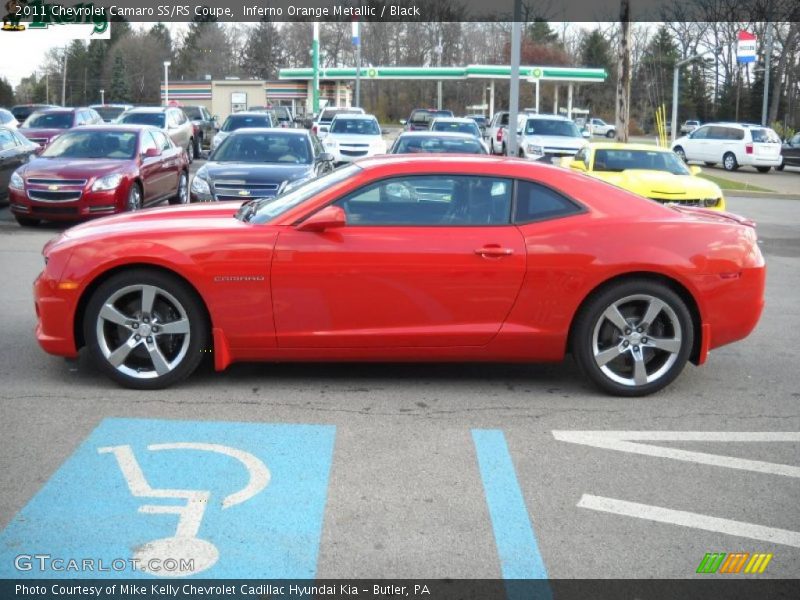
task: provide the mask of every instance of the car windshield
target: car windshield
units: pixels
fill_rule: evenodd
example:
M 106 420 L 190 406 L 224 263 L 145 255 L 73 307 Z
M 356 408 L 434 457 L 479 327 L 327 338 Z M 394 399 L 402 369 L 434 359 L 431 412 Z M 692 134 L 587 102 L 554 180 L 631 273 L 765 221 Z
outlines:
M 119 120 L 120 123 L 131 124 L 138 124 L 154 126 L 163 129 L 165 125 L 165 114 L 162 112 L 131 112 L 123 115 Z
M 33 114 L 23 123 L 22 127 L 27 128 L 50 129 L 68 129 L 72 127 L 74 118 L 74 112 L 42 112 Z
M 111 159 L 125 160 L 134 158 L 137 146 L 137 136 L 136 132 L 116 131 L 94 131 L 76 130 L 61 135 L 48 147 L 44 150 L 41 156 L 47 158 Z
M 460 122 L 437 120 L 432 125 L 432 131 L 462 133 L 466 133 L 480 137 L 480 132 L 476 123 L 472 122 Z
M 190 120 L 202 120 L 203 118 L 202 111 L 201 113 L 200 107 L 192 106 L 182 107 L 184 112 Z
M 680 158 L 672 152 L 664 151 L 598 149 L 595 154 L 593 171 L 604 172 L 620 172 L 626 170 L 652 170 L 668 172 L 677 175 L 690 175 L 688 169 Z
M 430 122 L 438 117 L 453 117 L 452 111 L 444 110 L 435 110 L 419 109 L 412 112 L 409 121 L 416 124 L 429 124 Z
M 337 117 L 333 122 L 329 133 L 339 134 L 358 135 L 380 135 L 381 132 L 377 122 L 373 119 L 357 119 Z
M 245 132 L 227 137 L 212 154 L 208 160 L 222 162 L 267 163 L 300 164 L 310 164 L 312 160 L 311 150 L 307 137 L 302 135 L 273 132 L 266 133 Z
M 270 113 L 276 121 L 285 122 L 291 122 L 291 115 L 286 107 L 274 107 L 276 108 L 270 109 Z
M 483 146 L 477 139 L 469 138 L 434 136 L 401 136 L 398 140 L 394 148 L 393 153 L 397 154 L 414 153 L 447 153 L 470 154 L 486 154 L 487 152 Z
M 479 126 L 481 126 L 485 125 L 487 121 L 486 117 L 480 116 L 471 116 L 473 117 L 468 117 L 470 118 L 476 122 Z
M 751 131 L 753 142 L 758 143 L 779 143 L 781 142 L 780 138 L 774 130 L 767 128 L 755 129 L 754 127 Z
M 565 120 L 547 119 L 527 119 L 524 134 L 529 135 L 553 136 L 576 137 L 581 137 L 581 134 L 574 122 Z
M 255 223 L 265 223 L 308 200 L 323 190 L 340 183 L 353 176 L 361 168 L 354 164 L 350 164 L 336 169 L 316 178 L 311 179 L 286 193 L 273 198 L 258 200 L 252 207 L 253 212 L 246 210 L 247 204 L 243 205 L 236 217 L 247 220 L 247 214 L 253 214 L 249 220 Z
M 337 115 L 346 114 L 358 114 L 357 111 L 353 111 L 338 109 L 324 109 L 320 115 L 319 120 L 322 123 L 330 123 Z
M 98 107 L 94 107 L 94 109 L 100 116 L 104 121 L 112 121 L 118 118 L 126 109 L 124 107 L 106 106 Z
M 272 122 L 269 114 L 266 113 L 257 115 L 232 115 L 227 118 L 221 130 L 224 132 L 232 132 L 239 129 L 250 128 L 267 128 L 272 127 Z

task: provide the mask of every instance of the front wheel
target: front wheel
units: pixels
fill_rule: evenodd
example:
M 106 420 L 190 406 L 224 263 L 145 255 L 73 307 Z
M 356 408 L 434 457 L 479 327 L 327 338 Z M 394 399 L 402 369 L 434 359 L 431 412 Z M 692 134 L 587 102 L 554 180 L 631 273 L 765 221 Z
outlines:
M 137 211 L 143 208 L 143 203 L 142 190 L 138 183 L 133 183 L 129 190 L 126 208 L 129 211 Z
M 193 139 L 190 139 L 189 143 L 186 149 L 187 158 L 190 165 L 191 164 L 193 163 L 195 157 L 195 153 L 194 148 L 195 148 Z
M 774 168 L 778 171 L 783 171 L 785 165 L 782 163 Z
M 170 199 L 170 204 L 188 204 L 190 200 L 188 182 L 188 177 L 185 172 L 181 172 L 175 196 Z
M 610 139 L 615 137 L 616 133 L 615 134 L 615 130 L 611 130 L 606 133 L 606 137 Z
M 631 280 L 608 287 L 590 299 L 581 310 L 575 323 L 572 338 L 572 351 L 579 366 L 592 382 L 607 393 L 620 396 L 643 396 L 662 389 L 678 376 L 686 364 L 694 341 L 693 323 L 687 306 L 677 294 L 665 285 L 647 280 Z
M 733 171 L 737 170 L 739 166 L 736 157 L 733 153 L 729 152 L 723 156 L 723 166 L 726 171 Z
M 683 148 L 679 146 L 678 146 L 674 148 L 674 150 L 675 154 L 686 164 L 687 160 L 685 152 Z
M 760 166 L 756 167 L 757 171 L 761 173 L 767 173 L 770 171 L 771 167 L 769 166 Z
M 182 380 L 194 371 L 201 361 L 208 338 L 208 324 L 198 296 L 184 283 L 165 273 L 141 269 L 135 269 L 114 275 L 98 287 L 88 303 L 84 325 L 84 338 L 92 359 L 99 368 L 119 384 L 133 389 L 161 389 Z

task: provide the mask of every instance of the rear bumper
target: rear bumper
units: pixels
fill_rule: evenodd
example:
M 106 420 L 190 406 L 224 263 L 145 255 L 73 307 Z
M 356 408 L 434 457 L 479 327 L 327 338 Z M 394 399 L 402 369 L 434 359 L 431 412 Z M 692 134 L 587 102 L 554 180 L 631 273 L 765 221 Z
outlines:
M 765 303 L 764 297 L 766 278 L 766 266 L 744 268 L 740 273 L 738 279 L 716 289 L 704 320 L 704 325 L 708 325 L 708 329 L 704 329 L 704 335 L 707 331 L 709 340 L 703 340 L 704 346 L 709 350 L 740 340 L 748 336 L 755 328 L 761 316 Z

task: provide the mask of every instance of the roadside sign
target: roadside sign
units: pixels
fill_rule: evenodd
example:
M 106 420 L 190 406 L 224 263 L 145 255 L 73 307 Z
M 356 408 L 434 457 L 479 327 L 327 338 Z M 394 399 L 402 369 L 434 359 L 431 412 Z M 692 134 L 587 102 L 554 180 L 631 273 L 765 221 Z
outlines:
M 757 40 L 756 36 L 746 31 L 739 31 L 737 38 L 737 61 L 741 63 L 746 63 L 755 62 L 756 58 L 756 50 Z
M 183 577 L 197 575 L 208 578 L 314 578 L 325 505 L 335 430 L 333 426 L 126 419 L 105 419 L 0 534 L 0 578 Z M 36 561 L 19 564 L 18 555 L 35 555 L 45 550 L 55 563 Z M 92 561 L 89 570 L 81 563 L 85 558 Z M 70 570 L 69 558 L 80 561 Z

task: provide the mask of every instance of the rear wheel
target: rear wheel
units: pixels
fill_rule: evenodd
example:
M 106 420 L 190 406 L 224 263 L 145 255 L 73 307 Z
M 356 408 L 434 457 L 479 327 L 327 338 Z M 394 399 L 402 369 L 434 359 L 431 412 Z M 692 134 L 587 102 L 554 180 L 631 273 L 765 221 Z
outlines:
M 199 157 L 201 156 L 202 146 L 202 142 L 203 144 L 202 138 L 197 138 L 194 140 L 193 147 L 193 153 L 194 157 Z
M 573 353 L 582 371 L 600 388 L 607 393 L 623 396 L 643 396 L 664 388 L 680 374 L 690 354 L 694 338 L 692 319 L 684 301 L 666 285 L 647 280 L 630 280 L 607 288 L 590 299 L 581 310 L 575 323 L 572 337 Z
M 680 146 L 674 147 L 674 151 L 683 162 L 687 162 L 687 160 L 686 155 L 684 149 Z
M 784 165 L 782 162 L 781 164 L 775 167 L 777 171 L 783 171 L 784 169 Z
M 15 214 L 15 218 L 18 224 L 24 227 L 34 227 L 39 225 L 41 221 L 40 219 L 33 218 L 16 215 Z
M 616 133 L 615 130 L 610 130 L 606 133 L 606 137 L 610 139 L 615 137 Z
M 89 353 L 97 366 L 120 385 L 137 389 L 161 389 L 182 380 L 194 371 L 201 361 L 208 338 L 208 324 L 200 302 L 193 290 L 175 277 L 155 271 L 137 269 L 113 275 L 94 292 L 87 307 L 84 325 L 84 335 Z
M 193 162 L 195 155 L 194 148 L 195 148 L 193 139 L 190 139 L 189 143 L 186 149 L 186 152 L 189 164 Z
M 726 171 L 733 171 L 737 170 L 739 166 L 736 157 L 733 153 L 729 152 L 723 156 L 723 166 Z
M 756 167 L 757 171 L 761 173 L 767 173 L 770 171 L 771 167 L 767 166 L 760 166 Z

